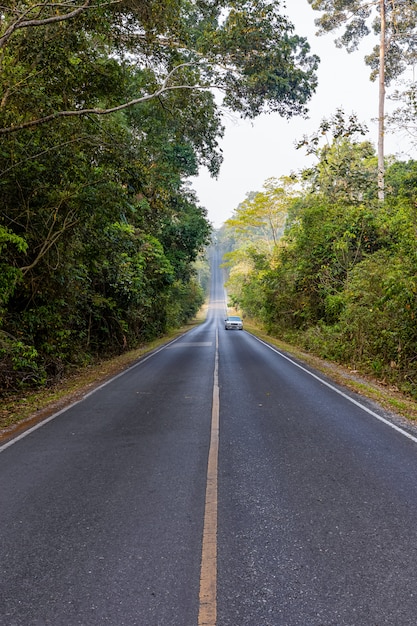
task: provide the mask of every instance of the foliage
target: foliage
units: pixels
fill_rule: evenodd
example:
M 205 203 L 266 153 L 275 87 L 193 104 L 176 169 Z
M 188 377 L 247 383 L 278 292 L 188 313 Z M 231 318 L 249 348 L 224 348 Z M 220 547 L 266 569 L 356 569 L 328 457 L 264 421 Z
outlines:
M 308 0 L 313 9 L 323 11 L 322 16 L 316 21 L 322 33 L 338 29 L 343 26 L 345 30 L 340 38 L 336 40 L 336 45 L 346 47 L 350 53 L 357 48 L 360 40 L 371 33 L 371 26 L 374 33 L 379 35 L 379 43 L 365 59 L 366 63 L 371 67 L 371 80 L 378 78 L 378 166 L 377 174 L 379 202 L 383 203 L 385 195 L 385 150 L 384 146 L 385 128 L 385 104 L 386 86 L 401 75 L 407 67 L 413 66 L 416 60 L 417 46 L 416 18 L 417 12 L 417 2 L 413 0 L 398 0 L 394 1 L 380 0 Z
M 232 228 L 241 237 L 251 239 L 251 233 L 255 236 L 258 244 L 261 240 L 268 250 L 276 244 L 283 232 L 288 205 L 293 195 L 294 180 L 290 177 L 282 177 L 278 180 L 273 177 L 265 181 L 263 192 L 248 194 L 246 200 L 241 203 L 236 210 L 233 217 L 226 221 L 226 226 Z
M 316 165 L 303 171 L 302 176 L 303 180 L 308 182 L 310 192 L 320 193 L 333 202 L 361 203 L 364 198 L 373 199 L 376 195 L 377 165 L 373 146 L 367 141 L 359 140 L 366 134 L 367 128 L 358 121 L 356 114 L 347 115 L 340 107 L 329 119 L 324 118 L 320 124 L 318 130 L 309 137 L 305 135 L 296 145 L 297 149 L 305 149 L 307 154 L 314 155 L 317 159 Z
M 341 327 L 341 336 L 346 346 L 346 355 L 350 362 L 362 361 L 368 364 L 379 374 L 384 374 L 391 369 L 395 370 L 399 369 L 406 377 L 414 376 L 412 372 L 412 364 L 414 360 L 417 337 L 415 322 L 415 313 L 416 288 L 415 265 L 410 260 L 389 252 L 385 249 L 377 252 L 358 265 L 352 273 L 349 286 L 345 293 L 346 305 L 340 321 Z
M 3 50 L 2 75 L 4 117 L 0 126 L 0 133 L 9 133 L 41 123 L 88 114 L 102 115 L 156 99 L 168 97 L 174 92 L 217 87 L 224 93 L 224 105 L 247 117 L 254 117 L 263 111 L 277 111 L 286 117 L 305 112 L 305 105 L 316 86 L 317 56 L 311 55 L 307 40 L 294 34 L 292 24 L 280 13 L 280 0 L 221 0 L 214 3 L 194 3 L 187 0 L 167 0 L 149 3 L 128 0 L 104 1 L 96 4 L 88 0 L 79 0 L 69 6 L 53 0 L 26 0 L 3 8 L 0 46 Z M 116 88 L 118 84 L 123 86 L 137 67 L 141 68 L 138 88 L 128 94 Z M 23 104 L 18 117 L 13 110 Z
M 226 231 L 231 239 L 231 249 L 224 252 L 225 268 L 230 268 L 227 285 L 230 290 L 230 299 L 234 306 L 244 306 L 249 313 L 253 309 L 258 311 L 262 305 L 256 297 L 257 290 L 252 288 L 252 284 L 262 279 L 263 272 L 267 267 L 278 243 L 283 234 L 287 213 L 295 194 L 294 188 L 295 180 L 291 177 L 282 177 L 279 179 L 271 178 L 265 181 L 262 192 L 256 192 L 248 193 L 246 198 L 236 209 L 233 216 L 225 224 Z M 224 251 L 224 240 L 222 246 Z
M 375 166 L 375 158 L 368 142 L 356 142 L 340 134 L 322 146 L 313 143 L 318 162 L 316 166 L 302 173 L 303 185 L 289 203 L 284 236 L 277 243 L 269 255 L 262 253 L 262 237 L 253 231 L 251 244 L 242 241 L 236 232 L 227 242 L 236 246 L 226 255 L 230 276 L 228 284 L 231 300 L 238 303 L 245 313 L 258 320 L 268 331 L 315 353 L 377 376 L 394 383 L 417 398 L 417 280 L 417 162 L 393 161 L 386 171 L 386 198 L 382 207 L 377 199 L 375 179 L 370 173 Z
M 72 366 L 133 347 L 189 320 L 202 304 L 208 283 L 207 268 L 201 256 L 211 237 L 211 226 L 188 181 L 203 165 L 216 177 L 223 159 L 218 143 L 223 134 L 222 111 L 225 107 L 251 118 L 263 111 L 278 111 L 286 117 L 304 112 L 316 85 L 317 58 L 311 54 L 306 40 L 295 35 L 292 26 L 281 13 L 279 0 L 222 0 L 218 2 L 111 0 L 75 0 L 65 4 L 56 0 L 14 0 L 2 6 L 0 26 L 0 139 L 0 388 L 8 390 L 51 383 Z M 219 105 L 212 88 L 221 88 L 222 101 Z
M 379 34 L 381 30 L 381 0 L 366 1 L 362 0 L 308 0 L 313 9 L 323 11 L 321 17 L 316 21 L 321 33 L 329 32 L 344 27 L 344 32 L 336 41 L 337 47 L 345 47 L 350 52 L 356 50 L 362 38 L 374 33 Z M 385 78 L 387 83 L 396 78 L 404 71 L 407 65 L 411 65 L 415 62 L 417 49 L 415 36 L 417 4 L 414 0 L 397 0 L 393 2 L 384 2 L 384 8 L 387 32 L 386 37 L 385 62 Z M 366 58 L 366 62 L 371 68 L 371 78 L 375 79 L 379 70 L 379 59 L 380 49 L 377 45 L 372 52 Z
M 6 304 L 13 293 L 17 283 L 21 277 L 21 272 L 13 264 L 12 258 L 15 250 L 19 253 L 24 253 L 27 249 L 27 244 L 24 238 L 15 234 L 0 224 L 0 252 L 1 256 L 0 265 L 0 315 L 3 308 Z

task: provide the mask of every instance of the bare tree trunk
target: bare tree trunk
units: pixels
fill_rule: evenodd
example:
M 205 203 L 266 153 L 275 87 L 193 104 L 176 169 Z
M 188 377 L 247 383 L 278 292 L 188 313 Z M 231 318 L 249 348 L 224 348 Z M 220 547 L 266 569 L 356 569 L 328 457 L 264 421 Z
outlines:
M 380 202 L 384 202 L 384 181 L 385 177 L 384 154 L 385 115 L 385 59 L 386 37 L 386 25 L 385 4 L 385 0 L 380 0 L 380 11 L 381 25 L 380 46 L 379 69 L 379 103 L 378 126 L 378 198 Z

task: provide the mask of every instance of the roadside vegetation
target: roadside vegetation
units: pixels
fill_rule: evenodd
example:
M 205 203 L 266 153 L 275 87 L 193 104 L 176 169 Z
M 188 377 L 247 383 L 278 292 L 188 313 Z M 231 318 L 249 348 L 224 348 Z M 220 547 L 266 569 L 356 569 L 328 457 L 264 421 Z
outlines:
M 316 87 L 318 58 L 310 53 L 308 42 L 294 32 L 280 0 L 219 0 L 215 2 L 179 0 L 70 0 L 13 0 L 0 7 L 0 393 L 5 425 L 29 414 L 46 388 L 57 389 L 63 379 L 97 370 L 108 359 L 136 358 L 143 348 L 189 323 L 204 302 L 210 275 L 205 254 L 213 230 L 189 182 L 203 165 L 216 177 L 222 162 L 223 111 L 251 119 L 268 111 L 287 117 L 306 114 L 308 102 Z M 337 362 L 417 399 L 417 161 L 386 157 L 382 140 L 387 129 L 409 135 L 416 148 L 416 84 L 405 72 L 416 63 L 416 0 L 331 1 L 305 0 L 321 14 L 318 24 L 322 33 L 345 28 L 337 43 L 353 51 L 363 36 L 378 33 L 379 43 L 366 60 L 380 86 L 378 150 L 364 138 L 366 130 L 355 115 L 339 110 L 323 121 L 315 136 L 301 138 L 298 146 L 317 158 L 313 167 L 266 181 L 263 190 L 250 192 L 215 238 L 225 254 L 230 302 L 269 334 L 321 358 Z M 384 113 L 387 85 L 401 76 L 407 78 L 391 96 L 399 105 L 388 120 Z
M 218 234 L 228 274 L 227 285 L 230 303 L 258 322 L 270 334 L 320 357 L 349 366 L 352 370 L 369 374 L 417 399 L 417 161 L 388 160 L 385 176 L 385 202 L 378 200 L 377 161 L 373 146 L 362 139 L 361 128 L 354 117 L 348 118 L 339 110 L 333 118 L 324 122 L 317 136 L 301 142 L 316 151 L 317 164 L 295 176 L 267 181 L 263 191 L 250 194 Z
M 289 344 L 281 339 L 266 332 L 259 323 L 246 317 L 245 322 L 245 329 L 259 338 L 274 346 L 302 364 L 306 365 L 323 374 L 330 380 L 355 393 L 374 402 L 388 413 L 387 418 L 410 428 L 412 422 L 416 423 L 417 417 L 417 401 L 408 394 L 401 392 L 397 385 L 378 379 L 375 375 L 362 372 L 329 359 L 319 357 L 311 351 L 298 347 L 293 343 Z
M 204 301 L 208 274 L 203 253 L 211 238 L 211 226 L 189 182 L 203 165 L 215 176 L 221 164 L 222 110 L 250 118 L 271 110 L 287 117 L 303 113 L 316 85 L 317 58 L 310 54 L 308 42 L 294 33 L 292 25 L 283 17 L 279 0 L 192 2 L 181 0 L 69 0 L 13 0 L 0 6 L 0 341 L 0 392 L 2 398 L 55 384 L 75 370 L 128 351 L 164 335 L 192 319 Z
M 302 171 L 266 181 L 262 191 L 250 192 L 218 234 L 228 275 L 227 286 L 231 305 L 240 309 L 269 335 L 323 359 L 346 366 L 352 371 L 371 376 L 395 392 L 400 391 L 417 400 L 417 161 L 386 156 L 384 146 L 385 132 L 394 132 L 404 137 L 413 153 L 417 147 L 417 86 L 415 79 L 417 28 L 417 3 L 413 0 L 390 2 L 383 0 L 307 0 L 312 8 L 321 13 L 316 22 L 318 34 L 337 33 L 336 45 L 354 52 L 364 37 L 373 36 L 376 43 L 364 60 L 371 70 L 370 79 L 378 81 L 378 136 L 374 144 L 364 139 L 367 130 L 354 113 L 349 115 L 341 108 L 322 121 L 316 133 L 299 139 L 297 147 L 316 159 L 314 164 Z M 387 96 L 398 106 L 389 116 L 384 114 Z M 395 89 L 387 94 L 390 85 Z
M 133 365 L 142 357 L 193 328 L 196 325 L 204 321 L 207 307 L 205 303 L 194 318 L 181 327 L 170 331 L 160 337 L 142 344 L 131 350 L 110 358 L 97 359 L 93 362 L 83 367 L 73 368 L 53 384 L 39 388 L 26 388 L 4 394 L 0 409 L 0 442 L 16 435 L 20 430 L 24 430 L 73 403 L 79 400 L 96 387 Z

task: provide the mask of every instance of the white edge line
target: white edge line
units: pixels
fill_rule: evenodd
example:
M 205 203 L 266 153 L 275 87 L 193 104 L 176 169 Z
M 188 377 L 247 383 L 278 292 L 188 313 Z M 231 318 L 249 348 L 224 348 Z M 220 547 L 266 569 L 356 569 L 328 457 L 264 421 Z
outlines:
M 38 429 L 42 427 L 62 414 L 69 410 L 109 384 L 145 362 L 183 337 L 183 334 L 153 351 L 145 357 L 141 358 L 135 363 L 85 394 L 82 398 L 68 405 L 59 411 L 41 421 L 32 427 L 26 430 L 19 435 L 11 439 L 0 447 L 0 453 Z
M 310 371 L 293 360 L 271 345 L 252 334 L 252 337 L 265 346 L 303 371 L 347 400 L 372 416 L 400 433 L 414 442 L 417 443 L 417 438 L 392 422 L 381 416 L 354 399 L 333 385 L 329 383 L 319 376 Z

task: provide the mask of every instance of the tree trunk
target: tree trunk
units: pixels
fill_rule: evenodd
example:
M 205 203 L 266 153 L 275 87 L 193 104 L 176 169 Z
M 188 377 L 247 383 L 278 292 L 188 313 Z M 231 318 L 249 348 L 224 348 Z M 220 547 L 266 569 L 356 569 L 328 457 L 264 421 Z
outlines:
M 379 69 L 379 103 L 378 126 L 378 198 L 380 202 L 384 202 L 384 180 L 385 176 L 384 155 L 385 112 L 385 58 L 386 36 L 386 25 L 385 4 L 385 0 L 380 0 L 380 13 L 381 23 L 380 46 Z

